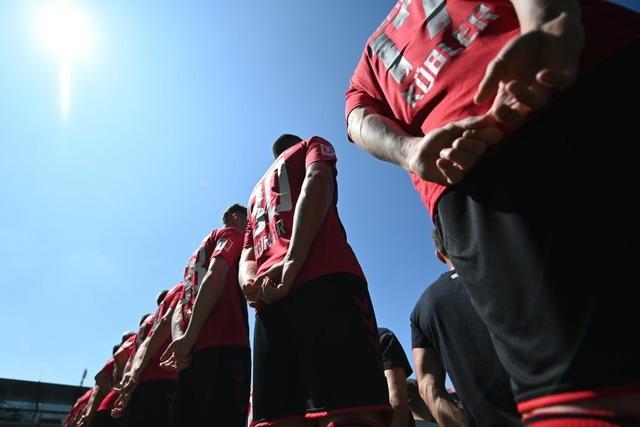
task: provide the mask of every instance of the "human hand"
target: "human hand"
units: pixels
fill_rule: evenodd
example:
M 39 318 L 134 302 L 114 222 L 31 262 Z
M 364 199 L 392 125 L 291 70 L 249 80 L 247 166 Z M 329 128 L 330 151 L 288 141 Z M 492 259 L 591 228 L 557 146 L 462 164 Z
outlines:
M 110 413 L 113 418 L 120 418 L 124 413 L 127 407 L 131 397 L 132 393 L 128 392 L 129 393 L 121 393 L 114 404 L 114 406 Z
M 186 335 L 183 335 L 173 340 L 166 349 L 160 358 L 160 367 L 166 370 L 178 371 L 187 368 L 190 364 L 192 359 L 191 354 L 191 350 L 193 346 L 193 342 L 190 341 Z
M 249 306 L 256 307 L 259 303 L 261 295 L 261 285 L 256 282 L 256 278 L 254 277 L 245 281 L 245 282 L 241 287 Z
M 538 22 L 521 25 L 521 34 L 507 43 L 490 63 L 475 95 L 474 102 L 479 105 L 494 100 L 490 112 L 500 123 L 518 124 L 525 120 L 530 112 L 541 109 L 549 103 L 554 93 L 568 88 L 575 82 L 578 73 L 580 56 L 584 43 L 584 30 L 580 22 L 579 13 L 569 14 L 562 12 L 544 22 Z
M 267 272 L 263 274 L 264 278 L 262 280 L 262 299 L 265 303 L 269 304 L 285 297 L 289 292 L 293 286 L 296 277 L 301 267 L 295 260 L 286 260 L 271 267 Z
M 126 372 L 123 376 L 119 384 L 114 386 L 114 390 L 120 394 L 120 395 L 130 393 L 135 388 L 136 384 L 136 377 L 130 372 Z
M 409 142 L 407 148 L 407 164 L 409 170 L 421 178 L 429 181 L 447 185 L 455 184 L 461 181 L 464 177 L 477 163 L 485 152 L 487 147 L 500 141 L 503 133 L 496 127 L 495 119 L 491 116 L 475 116 L 448 124 L 444 127 L 432 130 L 423 137 L 412 138 Z

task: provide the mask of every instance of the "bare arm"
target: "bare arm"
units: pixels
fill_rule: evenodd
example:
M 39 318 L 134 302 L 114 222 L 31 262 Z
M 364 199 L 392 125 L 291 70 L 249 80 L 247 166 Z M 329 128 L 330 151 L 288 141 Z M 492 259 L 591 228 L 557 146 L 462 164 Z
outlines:
M 182 300 L 179 300 L 176 305 L 174 309 L 173 314 L 171 317 L 171 335 L 172 339 L 176 339 L 184 334 L 183 325 L 183 304 Z
M 410 136 L 392 120 L 365 107 L 360 107 L 353 110 L 348 116 L 348 132 L 355 143 L 369 153 L 378 158 L 395 164 L 426 180 L 447 185 L 461 181 L 465 174 L 474 167 L 484 153 L 488 145 L 501 141 L 502 134 L 495 126 L 495 120 L 490 116 L 470 117 L 431 131 L 422 137 Z
M 176 369 L 185 369 L 189 364 L 191 359 L 190 354 L 203 326 L 209 315 L 216 305 L 224 289 L 225 282 L 229 267 L 224 258 L 220 256 L 215 256 L 211 262 L 208 270 L 202 282 L 194 303 L 193 311 L 188 325 L 183 335 L 174 339 L 161 357 L 161 360 L 166 361 L 172 358 Z
M 470 426 L 463 411 L 457 407 L 452 398 L 446 390 L 445 383 L 445 371 L 440 361 L 432 350 L 423 348 L 413 348 L 413 354 L 416 371 L 416 377 L 420 395 L 436 420 L 438 425 L 442 427 L 447 427 Z
M 292 284 L 305 261 L 314 239 L 324 220 L 328 209 L 334 198 L 334 174 L 332 165 L 324 161 L 312 163 L 307 169 L 306 174 L 294 212 L 292 235 L 287 253 L 284 258 L 283 273 L 283 283 Z
M 310 164 L 306 171 L 306 175 L 301 187 L 301 191 L 294 212 L 292 235 L 288 249 L 281 266 L 282 270 L 281 283 L 262 284 L 262 298 L 265 302 L 270 303 L 286 296 L 293 285 L 297 276 L 304 264 L 314 239 L 324 220 L 328 209 L 334 198 L 334 178 L 332 165 L 324 160 Z M 281 267 L 277 266 L 276 270 Z
M 241 254 L 239 265 L 239 284 L 245 295 L 250 306 L 254 306 L 257 304 L 260 297 L 260 291 L 261 289 L 260 284 L 255 284 L 257 269 L 257 264 L 253 248 L 249 247 L 250 248 L 244 248 Z
M 408 424 L 409 415 L 410 413 L 408 404 L 406 380 L 405 375 L 405 369 L 398 367 L 390 369 L 386 369 L 384 372 L 387 382 L 389 394 L 389 401 L 393 409 L 394 413 L 390 427 L 406 427 Z
M 149 337 L 146 337 L 135 353 L 129 360 L 122 380 L 120 389 L 125 393 L 131 393 L 135 387 L 142 373 L 155 353 L 159 350 L 161 345 L 170 337 L 171 318 L 173 314 L 173 309 L 170 309 L 160 320 L 158 324 Z
M 228 263 L 220 256 L 215 256 L 211 262 L 208 270 L 202 281 L 200 289 L 196 297 L 191 318 L 184 335 L 185 342 L 192 347 L 198 337 L 203 326 L 209 315 L 217 303 L 223 291 L 227 274 L 229 269 Z
M 109 381 L 101 370 L 95 377 L 96 385 L 86 409 L 85 410 L 79 421 L 79 426 L 90 426 L 97 411 L 99 405 L 110 389 Z

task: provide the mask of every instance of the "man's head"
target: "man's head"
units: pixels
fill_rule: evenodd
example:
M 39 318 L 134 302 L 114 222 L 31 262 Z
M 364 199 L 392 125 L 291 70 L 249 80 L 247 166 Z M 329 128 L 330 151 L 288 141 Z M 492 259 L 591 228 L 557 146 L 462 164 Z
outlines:
M 436 257 L 443 263 L 448 265 L 450 269 L 453 269 L 453 266 L 448 256 L 444 243 L 443 239 L 438 227 L 436 225 L 433 229 L 432 236 L 434 244 L 436 251 Z
M 275 140 L 272 148 L 273 152 L 274 158 L 277 158 L 282 152 L 298 143 L 302 141 L 301 137 L 291 134 L 284 134 Z
M 162 290 L 157 294 L 156 301 L 158 306 L 160 305 L 166 296 L 168 292 L 168 290 Z
M 121 343 L 123 343 L 127 340 L 133 335 L 134 335 L 134 332 L 130 331 L 125 331 L 122 335 Z
M 239 204 L 233 204 L 225 210 L 223 214 L 222 221 L 225 226 L 230 226 L 240 228 L 243 232 L 246 227 L 247 223 L 247 208 Z
M 141 326 L 143 324 L 147 317 L 151 315 L 150 313 L 146 313 L 148 314 L 144 314 L 141 318 L 139 324 Z

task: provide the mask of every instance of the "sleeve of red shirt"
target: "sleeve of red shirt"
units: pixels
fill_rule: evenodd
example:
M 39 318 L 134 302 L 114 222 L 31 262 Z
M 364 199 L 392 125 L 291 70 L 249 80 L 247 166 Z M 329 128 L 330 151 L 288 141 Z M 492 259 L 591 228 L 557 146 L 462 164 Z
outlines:
M 308 140 L 308 145 L 305 160 L 305 167 L 309 167 L 312 163 L 320 161 L 326 161 L 335 164 L 336 160 L 336 155 L 334 147 L 330 142 L 320 137 L 314 136 Z
M 211 254 L 211 261 L 214 257 L 221 256 L 227 263 L 230 266 L 236 263 L 239 257 L 243 247 L 243 239 L 241 233 L 231 228 L 224 228 L 220 233 L 215 243 L 215 246 Z
M 356 108 L 361 107 L 366 107 L 379 114 L 383 114 L 383 111 L 387 109 L 384 95 L 381 88 L 378 83 L 369 59 L 368 53 L 369 47 L 367 46 L 351 79 L 348 90 L 346 91 L 345 118 L 348 118 L 349 114 Z

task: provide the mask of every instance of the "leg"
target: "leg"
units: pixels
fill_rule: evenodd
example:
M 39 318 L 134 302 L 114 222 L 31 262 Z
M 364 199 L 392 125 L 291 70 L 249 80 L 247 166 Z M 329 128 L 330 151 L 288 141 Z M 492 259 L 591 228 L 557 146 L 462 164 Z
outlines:
M 540 397 L 640 384 L 640 374 L 636 360 L 640 356 L 629 342 L 628 331 L 639 328 L 633 294 L 635 241 L 638 229 L 635 213 L 624 204 L 636 190 L 632 169 L 610 160 L 608 153 L 628 150 L 633 131 L 634 110 L 623 108 L 625 98 L 635 98 L 639 87 L 634 82 L 638 73 L 637 46 L 617 56 L 587 75 L 548 110 L 519 130 L 497 154 L 482 164 L 460 185 L 452 188 L 440 201 L 438 213 L 446 245 L 481 317 L 488 327 L 501 360 L 514 381 L 517 400 L 522 403 Z
M 306 392 L 299 375 L 300 369 L 296 355 L 299 350 L 293 338 L 286 320 L 289 315 L 288 298 L 271 305 L 260 311 L 256 317 L 254 331 L 254 361 L 252 406 L 253 412 L 252 426 L 276 426 L 284 425 L 294 427 L 306 425 L 304 417 L 306 408 L 305 399 Z
M 390 414 L 387 386 L 383 371 L 375 316 L 365 282 L 357 277 L 346 274 L 337 274 L 320 278 L 302 285 L 290 296 L 292 310 L 290 319 L 296 342 L 301 347 L 299 364 L 302 368 L 304 385 L 307 391 L 307 419 L 317 420 L 323 426 L 332 421 L 340 423 L 357 420 L 383 426 L 382 415 Z
M 211 347 L 200 350 L 193 355 L 193 365 L 197 374 L 194 385 L 196 391 L 193 403 L 195 422 L 197 426 L 214 425 L 222 425 L 230 427 L 242 427 L 246 425 L 249 401 L 250 375 L 250 348 L 239 346 L 226 346 L 224 347 Z

